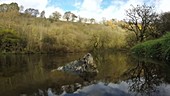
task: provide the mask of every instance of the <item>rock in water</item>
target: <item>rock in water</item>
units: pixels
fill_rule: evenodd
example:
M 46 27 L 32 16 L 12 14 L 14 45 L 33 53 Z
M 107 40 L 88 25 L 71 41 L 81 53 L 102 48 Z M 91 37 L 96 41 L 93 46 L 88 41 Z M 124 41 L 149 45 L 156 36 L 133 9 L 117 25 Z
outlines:
M 78 60 L 73 61 L 69 63 L 64 66 L 58 67 L 57 70 L 59 70 L 67 72 L 71 72 L 76 74 L 91 73 L 98 73 L 98 71 L 96 67 L 96 64 L 94 64 L 92 55 L 89 53 L 88 53 L 84 56 L 82 56 L 84 57 Z

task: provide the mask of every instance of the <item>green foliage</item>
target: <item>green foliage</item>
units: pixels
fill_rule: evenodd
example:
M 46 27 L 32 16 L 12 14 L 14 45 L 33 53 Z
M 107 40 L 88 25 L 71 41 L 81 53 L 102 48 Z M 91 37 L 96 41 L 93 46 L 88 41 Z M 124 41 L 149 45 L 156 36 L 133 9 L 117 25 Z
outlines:
M 159 24 L 157 29 L 162 32 L 164 32 L 161 34 L 167 33 L 165 32 L 170 31 L 170 12 L 166 12 L 160 15 L 160 20 L 158 21 L 161 21 L 157 23 Z
M 0 12 L 4 12 L 15 11 L 19 11 L 19 8 L 17 3 L 11 3 L 9 4 L 1 4 L 0 7 Z
M 71 18 L 72 23 L 75 19 L 76 18 L 78 17 L 73 13 L 69 11 L 67 12 L 65 12 L 63 18 L 67 20 L 68 22 Z
M 12 20 L 12 21 L 6 18 L 0 19 L 3 23 L 3 26 L 0 21 L 0 25 L 7 29 L 10 24 L 10 27 L 18 32 L 17 36 L 21 38 L 20 42 L 24 42 L 19 44 L 23 46 L 24 46 L 22 52 L 30 53 L 35 52 L 49 53 L 66 52 L 76 52 L 89 51 L 95 49 L 99 50 L 111 48 L 113 49 L 117 49 L 124 48 L 126 45 L 126 31 L 120 28 L 112 29 L 111 27 L 98 24 L 87 24 L 68 22 L 62 22 L 60 21 L 52 23 L 50 21 L 43 18 L 39 18 L 31 17 L 28 18 L 23 15 L 16 17 Z M 97 46 L 94 44 L 98 44 Z
M 153 58 L 162 59 L 170 60 L 170 35 L 169 33 L 159 39 L 147 41 L 143 43 L 141 43 L 135 46 L 131 49 L 132 52 L 137 55 L 142 56 Z
M 55 52 L 55 48 L 56 49 L 54 45 L 56 41 L 56 39 L 55 38 L 51 36 L 51 37 L 47 35 L 48 36 L 45 36 L 42 40 L 42 44 L 43 42 L 42 47 L 42 51 L 48 53 L 50 53 Z
M 0 51 L 2 52 L 6 52 L 21 51 L 24 47 L 24 45 L 22 43 L 24 42 L 25 44 L 24 40 L 23 40 L 17 36 L 16 32 L 12 30 L 8 29 L 4 30 L 6 29 L 0 29 Z
M 19 52 L 17 51 L 24 53 L 48 53 L 69 52 L 80 52 L 96 50 L 109 49 L 120 49 L 126 47 L 126 35 L 127 37 L 126 31 L 119 27 L 120 26 L 115 26 L 114 29 L 110 26 L 107 26 L 99 24 L 85 24 L 77 22 L 65 22 L 60 21 L 51 23 L 49 19 L 43 18 L 39 18 L 31 16 L 27 16 L 26 14 L 13 14 L 17 12 L 6 12 L 4 13 L 0 13 L 0 28 L 14 30 L 16 31 L 10 32 L 10 36 L 6 36 L 1 39 L 6 40 L 2 42 L 10 42 L 12 42 L 9 52 Z M 7 52 L 5 51 L 4 51 L 6 47 L 5 48 L 1 46 L 1 52 Z M 9 44 L 7 43 L 3 43 L 3 44 L 3 46 L 7 46 L 5 44 Z M 69 16 L 73 15 L 70 12 Z M 8 37 L 8 39 L 4 38 Z
M 49 18 L 51 22 L 56 21 L 57 21 L 61 18 L 61 14 L 57 11 L 56 11 L 52 13 L 52 16 L 51 14 Z
M 120 48 L 125 47 L 126 43 L 126 39 L 125 35 L 126 35 L 124 30 L 118 28 L 117 30 L 113 30 L 111 27 L 107 26 L 106 25 L 103 29 L 102 27 L 102 31 L 100 28 L 100 31 L 94 32 L 91 39 L 91 46 L 94 46 L 91 48 L 94 48 L 96 50 L 106 49 L 110 48 L 117 49 L 122 49 Z
M 43 10 L 40 14 L 41 19 L 42 18 L 45 18 L 45 11 Z
M 71 17 L 71 14 L 73 14 L 69 11 L 67 12 L 65 12 L 63 18 L 67 20 L 68 22 Z
M 29 8 L 25 10 L 25 14 L 32 16 L 37 17 L 37 16 L 39 13 L 38 9 Z

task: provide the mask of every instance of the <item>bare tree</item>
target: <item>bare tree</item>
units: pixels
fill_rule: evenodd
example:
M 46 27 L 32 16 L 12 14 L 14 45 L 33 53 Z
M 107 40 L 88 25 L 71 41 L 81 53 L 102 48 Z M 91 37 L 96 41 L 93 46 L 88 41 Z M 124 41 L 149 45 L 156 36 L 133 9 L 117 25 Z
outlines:
M 143 42 L 145 39 L 146 38 L 149 36 L 148 33 L 150 31 L 152 31 L 148 28 L 153 25 L 150 24 L 153 24 L 156 19 L 157 19 L 158 15 L 157 15 L 155 11 L 154 13 L 154 7 L 150 6 L 148 6 L 145 4 L 143 5 L 138 5 L 135 7 L 132 5 L 131 4 L 132 8 L 127 10 L 126 9 L 127 20 L 129 21 L 127 21 L 130 27 L 129 29 L 134 32 L 134 33 L 136 37 L 136 41 L 139 42 Z

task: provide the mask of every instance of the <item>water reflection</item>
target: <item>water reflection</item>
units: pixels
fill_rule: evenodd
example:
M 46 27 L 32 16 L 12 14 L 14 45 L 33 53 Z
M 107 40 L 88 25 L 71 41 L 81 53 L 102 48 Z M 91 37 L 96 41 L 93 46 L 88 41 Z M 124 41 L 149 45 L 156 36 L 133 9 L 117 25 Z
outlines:
M 68 63 L 72 61 L 76 60 L 84 55 L 84 53 L 79 54 L 41 55 L 0 55 L 0 96 L 18 96 L 22 95 L 31 96 L 51 96 L 56 95 L 71 96 L 135 96 L 135 95 L 139 96 L 143 95 L 160 96 L 160 95 L 164 96 L 168 96 L 170 93 L 170 69 L 169 71 L 170 66 L 156 61 L 141 60 L 137 58 L 132 58 L 128 55 L 124 53 L 114 53 L 109 52 L 105 53 L 93 53 L 94 60 L 97 65 L 97 69 L 99 70 L 99 74 L 85 74 L 81 76 L 64 72 L 57 71 L 51 72 L 51 70 L 55 69 Z
M 19 94 L 31 94 L 35 91 L 39 89 L 46 89 L 53 86 L 60 86 L 64 84 L 78 82 L 82 81 L 82 79 L 76 76 L 74 76 L 64 73 L 59 72 L 53 73 L 49 72 L 54 68 L 58 68 L 57 67 L 62 65 L 73 60 L 79 56 L 76 55 L 75 57 L 73 54 L 67 55 L 57 55 L 56 56 L 52 55 L 0 55 L 0 96 L 19 96 Z
M 109 83 L 108 85 L 104 85 L 106 84 L 102 82 L 98 82 L 95 84 L 91 84 L 89 83 L 90 85 L 82 87 L 83 88 L 77 88 L 79 89 L 74 88 L 74 85 L 68 85 L 62 86 L 63 90 L 62 88 L 63 92 L 60 94 L 58 94 L 55 89 L 49 88 L 47 90 L 43 90 L 45 91 L 39 89 L 37 92 L 37 93 L 32 94 L 32 96 L 38 96 L 36 95 L 41 96 L 169 96 L 170 92 L 169 89 L 170 91 L 170 85 L 168 84 L 164 85 L 166 84 L 161 84 L 161 85 L 156 87 L 158 91 L 153 92 L 149 94 L 136 94 L 136 92 L 133 92 L 129 91 L 129 84 L 125 82 L 121 81 L 123 82 L 117 83 L 119 84 Z
M 133 64 L 133 67 L 129 68 L 124 74 L 123 77 L 126 78 L 126 82 L 128 83 L 130 88 L 129 87 L 129 91 L 135 92 L 135 93 L 139 95 L 139 94 L 142 95 L 150 95 L 156 92 L 157 94 L 157 90 L 158 91 L 160 90 L 156 87 L 159 86 L 165 82 L 166 82 L 165 79 L 167 78 L 167 74 L 165 70 L 166 70 L 165 68 L 169 66 L 165 64 L 161 64 L 160 62 L 155 62 L 151 60 L 150 61 L 146 60 L 144 60 L 136 59 L 136 64 Z

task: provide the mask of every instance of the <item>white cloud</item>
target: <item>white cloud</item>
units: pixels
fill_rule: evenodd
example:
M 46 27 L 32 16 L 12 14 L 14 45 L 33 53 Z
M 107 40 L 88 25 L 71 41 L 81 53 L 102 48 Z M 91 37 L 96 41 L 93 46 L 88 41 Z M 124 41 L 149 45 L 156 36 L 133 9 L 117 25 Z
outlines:
M 79 9 L 82 3 L 80 1 L 76 0 L 74 4 L 75 7 Z
M 62 9 L 58 7 L 54 7 L 53 6 L 49 7 L 46 7 L 45 10 L 46 17 L 50 17 L 48 16 L 50 15 L 55 11 L 57 11 L 63 15 L 65 11 Z
M 169 0 L 125 0 L 112 0 L 112 3 L 106 7 L 102 7 L 104 6 L 102 5 L 104 0 L 83 0 L 82 2 L 79 0 L 75 0 L 74 5 L 71 6 L 74 6 L 78 9 L 73 10 L 69 10 L 71 11 L 77 15 L 83 17 L 90 18 L 94 18 L 98 21 L 102 20 L 103 17 L 107 18 L 105 19 L 110 19 L 115 18 L 120 20 L 125 18 L 125 10 L 129 9 L 131 4 L 135 6 L 138 4 L 142 4 L 147 3 L 145 4 L 155 5 L 156 9 L 156 11 L 160 13 L 161 12 L 165 12 L 170 11 Z M 18 6 L 23 5 L 24 7 L 24 9 L 29 8 L 33 8 L 38 9 L 40 12 L 45 9 L 46 15 L 47 18 L 51 13 L 55 11 L 59 11 L 62 15 L 64 14 L 65 10 L 59 7 L 55 6 L 50 6 L 47 4 L 51 1 L 49 0 L 1 0 L 0 3 L 0 4 L 5 3 L 17 2 L 20 5 Z
M 142 0 L 129 0 L 126 2 L 120 2 L 119 0 L 119 3 L 117 3 L 118 6 L 113 5 L 109 6 L 106 10 L 110 9 L 111 11 L 111 15 L 107 18 L 111 19 L 109 18 L 115 18 L 119 20 L 121 20 L 125 18 L 125 10 L 129 9 L 131 4 L 134 6 L 143 4 L 145 2 Z M 113 4 L 115 4 L 114 1 Z
M 47 17 L 53 13 L 51 12 L 57 11 L 61 13 L 62 14 L 64 14 L 64 10 L 58 7 L 51 6 L 47 6 L 48 4 L 48 0 L 1 0 L 0 4 L 5 3 L 9 4 L 10 3 L 14 2 L 18 3 L 19 6 L 23 5 L 24 7 L 24 9 L 31 8 L 38 9 L 41 13 L 41 11 L 45 10 L 45 13 L 46 17 Z
M 81 10 L 94 11 L 98 11 L 99 10 L 101 6 L 100 6 L 102 2 L 102 0 L 84 0 L 82 4 Z
M 155 6 L 158 12 L 166 12 L 170 11 L 170 9 L 169 0 L 155 0 Z
M 98 20 L 96 21 L 102 20 L 102 17 L 106 17 L 104 18 L 109 19 L 115 18 L 119 20 L 121 20 L 125 18 L 126 17 L 125 14 L 125 10 L 129 9 L 130 7 L 130 5 L 134 5 L 133 6 L 144 4 L 144 3 L 148 5 L 155 5 L 156 9 L 157 12 L 158 10 L 159 14 L 161 10 L 161 12 L 165 12 L 170 11 L 169 0 L 127 0 L 125 3 L 125 0 L 112 0 L 112 4 L 109 5 L 109 6 L 104 9 L 101 8 L 101 4 L 103 0 L 84 0 L 80 8 L 78 9 L 80 10 L 73 11 L 76 13 L 81 16 L 89 18 L 95 18 Z
M 48 0 L 0 0 L 4 3 L 9 3 L 14 2 L 18 3 L 19 6 L 22 5 L 24 6 L 24 9 L 29 8 L 33 8 L 41 10 L 45 9 L 46 5 L 48 4 Z
M 102 19 L 99 17 L 102 17 L 98 15 L 101 14 L 102 11 L 101 6 L 102 0 L 84 0 L 81 4 L 80 6 L 79 4 L 79 9 L 73 11 L 73 13 L 74 13 L 82 17 L 91 18 L 96 18 L 97 20 Z
M 135 5 L 144 3 L 143 2 L 143 0 L 128 0 L 126 3 L 122 0 L 114 0 L 111 2 L 113 3 L 108 6 L 108 8 L 107 6 L 104 10 L 101 5 L 102 5 L 102 1 L 104 0 L 84 0 L 82 4 L 80 9 L 75 11 L 74 12 L 79 15 L 85 17 L 90 18 L 94 18 L 98 21 L 101 21 L 104 16 L 106 19 L 110 19 L 115 18 L 120 20 L 124 18 L 125 16 L 125 9 L 129 8 L 131 4 Z

